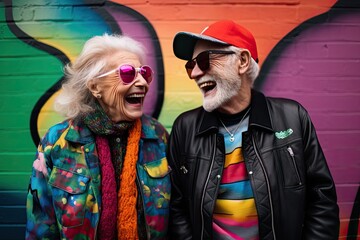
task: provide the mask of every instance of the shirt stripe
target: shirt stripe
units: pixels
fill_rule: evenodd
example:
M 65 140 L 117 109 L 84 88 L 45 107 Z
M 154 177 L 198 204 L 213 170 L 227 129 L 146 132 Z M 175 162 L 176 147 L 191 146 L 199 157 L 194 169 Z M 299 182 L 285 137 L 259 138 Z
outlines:
M 223 176 L 221 180 L 221 183 L 230 183 L 238 181 L 242 181 L 248 179 L 246 167 L 244 162 L 243 162 L 235 164 L 231 165 L 230 165 L 226 168 L 223 171 Z
M 226 130 L 220 126 L 220 133 L 224 134 L 225 148 L 226 153 L 224 165 L 217 198 L 215 205 L 213 216 L 213 231 L 214 240 L 258 240 L 258 217 L 253 193 L 247 171 L 241 148 L 242 134 L 243 131 L 247 131 L 248 117 L 247 117 L 240 127 L 238 132 L 235 133 L 235 141 L 231 142 L 230 137 Z

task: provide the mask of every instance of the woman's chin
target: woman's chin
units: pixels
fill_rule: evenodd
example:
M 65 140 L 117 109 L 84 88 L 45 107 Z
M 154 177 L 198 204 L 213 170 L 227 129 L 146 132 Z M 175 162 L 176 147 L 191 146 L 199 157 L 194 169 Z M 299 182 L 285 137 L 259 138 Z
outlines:
M 140 118 L 143 114 L 142 108 L 140 109 L 135 109 L 129 110 L 127 111 L 125 116 L 126 116 L 124 120 L 129 121 L 134 121 Z

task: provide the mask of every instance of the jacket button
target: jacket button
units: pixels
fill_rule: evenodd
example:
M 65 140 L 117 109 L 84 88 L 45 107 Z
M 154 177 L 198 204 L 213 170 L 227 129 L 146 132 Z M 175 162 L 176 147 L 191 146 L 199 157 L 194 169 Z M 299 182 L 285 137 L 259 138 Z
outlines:
M 90 151 L 87 147 L 85 150 L 85 152 L 89 152 Z
M 253 171 L 249 171 L 249 175 L 252 175 L 253 173 Z
M 222 177 L 219 175 L 215 176 L 219 179 Z

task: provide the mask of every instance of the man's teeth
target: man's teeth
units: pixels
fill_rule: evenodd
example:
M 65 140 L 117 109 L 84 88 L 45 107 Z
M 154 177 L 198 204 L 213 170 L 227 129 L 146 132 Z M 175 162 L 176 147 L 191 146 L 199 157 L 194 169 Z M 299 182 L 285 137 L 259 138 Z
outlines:
M 199 87 L 202 88 L 209 86 L 213 86 L 215 84 L 212 82 L 207 82 L 200 84 Z

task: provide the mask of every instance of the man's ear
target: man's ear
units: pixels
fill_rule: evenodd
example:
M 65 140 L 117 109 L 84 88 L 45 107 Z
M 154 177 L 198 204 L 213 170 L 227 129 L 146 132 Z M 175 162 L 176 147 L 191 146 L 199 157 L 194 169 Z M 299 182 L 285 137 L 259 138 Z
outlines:
M 245 49 L 241 51 L 239 61 L 240 61 L 239 70 L 239 74 L 242 75 L 247 72 L 248 69 L 250 65 L 250 60 L 251 56 L 249 51 L 246 49 Z

